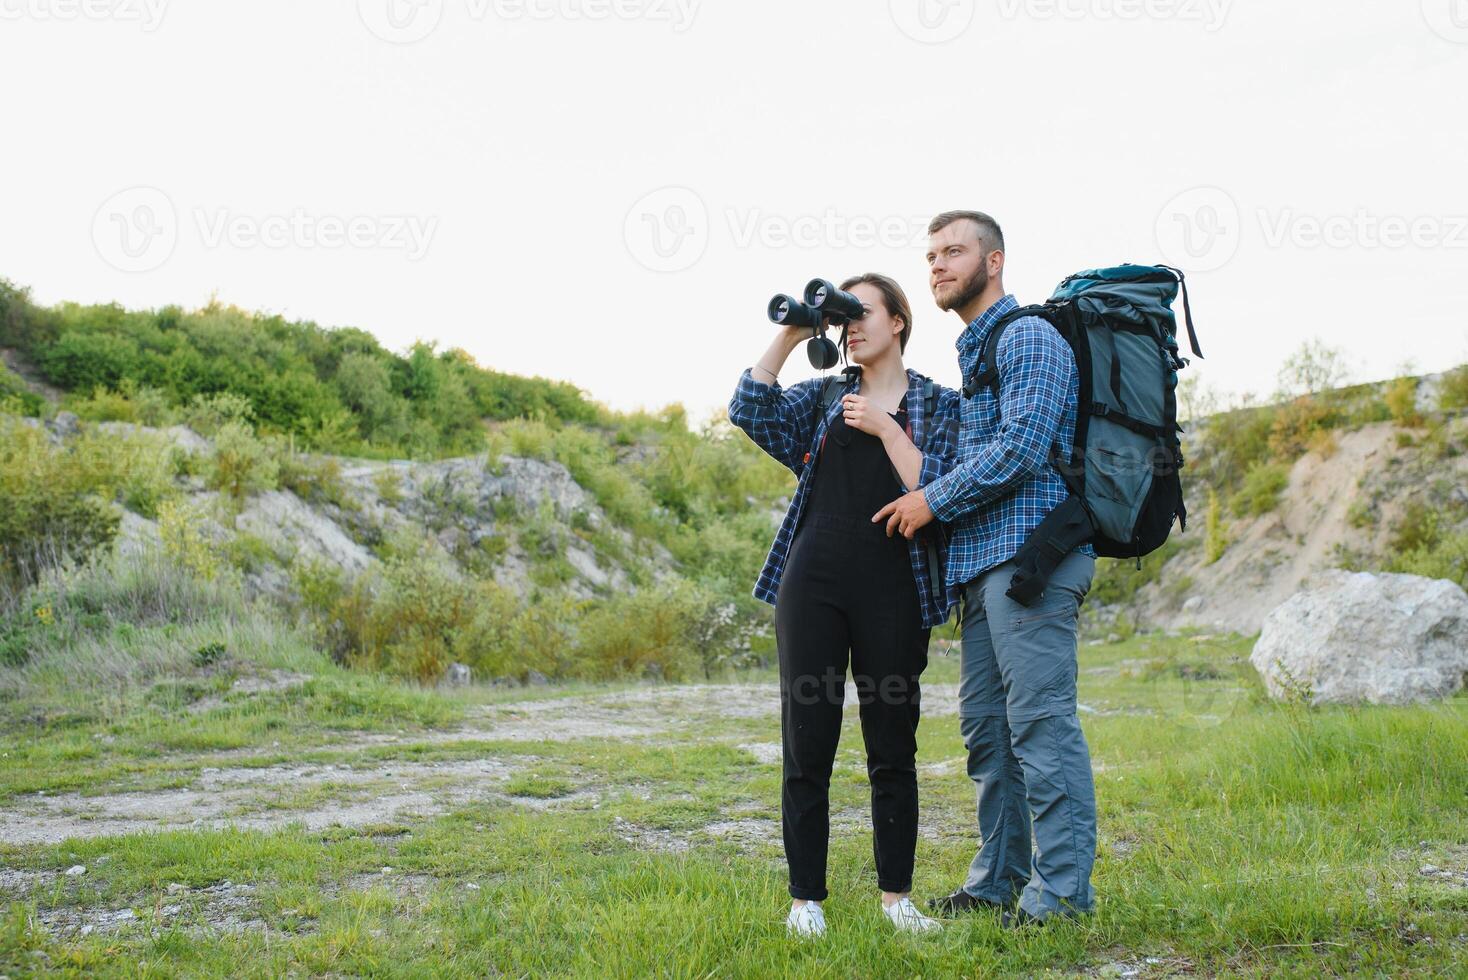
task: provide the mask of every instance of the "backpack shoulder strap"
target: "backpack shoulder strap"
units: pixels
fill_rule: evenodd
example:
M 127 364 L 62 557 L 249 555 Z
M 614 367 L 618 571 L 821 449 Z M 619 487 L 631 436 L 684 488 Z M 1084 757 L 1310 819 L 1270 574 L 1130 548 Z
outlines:
M 840 399 L 846 386 L 859 376 L 859 369 L 848 368 L 837 374 L 828 376 L 823 379 L 820 399 L 817 404 L 819 414 L 815 417 L 812 433 L 816 430 L 829 413 L 831 406 Z
M 965 382 L 962 392 L 964 397 L 972 398 L 983 388 L 989 388 L 997 400 L 999 393 L 999 371 L 997 363 L 997 348 L 1005 328 L 1020 315 L 1027 315 L 1027 310 L 1017 310 L 999 320 L 990 331 L 981 352 L 978 364 L 981 369 Z

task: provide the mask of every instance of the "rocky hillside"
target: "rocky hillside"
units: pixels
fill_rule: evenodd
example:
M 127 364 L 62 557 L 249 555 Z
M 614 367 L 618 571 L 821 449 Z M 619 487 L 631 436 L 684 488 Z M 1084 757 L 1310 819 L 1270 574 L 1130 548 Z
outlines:
M 1139 626 L 1257 632 L 1265 616 L 1317 573 L 1330 568 L 1405 570 L 1462 580 L 1459 566 L 1468 554 L 1457 554 L 1468 528 L 1468 413 L 1438 409 L 1439 376 L 1419 379 L 1415 414 L 1403 412 L 1404 418 L 1335 428 L 1296 458 L 1281 465 L 1276 499 L 1260 513 L 1239 513 L 1222 502 L 1211 549 L 1207 525 L 1208 487 L 1200 481 L 1190 487 L 1191 520 L 1187 534 L 1175 536 L 1175 545 L 1134 596 L 1133 609 Z M 1212 420 L 1207 420 L 1185 452 L 1190 458 L 1206 451 Z M 1415 557 L 1423 567 L 1400 567 Z
M 291 567 L 316 562 L 354 577 L 380 566 L 379 547 L 397 535 L 433 543 L 447 567 L 460 569 L 465 576 L 487 577 L 522 596 L 550 580 L 576 598 L 591 598 L 635 589 L 638 582 L 672 575 L 676 564 L 665 547 L 636 541 L 628 531 L 613 526 L 600 506 L 560 462 L 507 455 L 480 455 L 436 461 L 375 461 L 313 456 L 314 471 L 291 488 L 267 489 L 234 501 L 196 475 L 182 476 L 182 507 L 191 517 L 191 524 L 223 550 L 246 555 L 244 581 L 252 594 L 291 599 Z M 215 451 L 212 442 L 182 425 L 159 429 L 123 422 L 80 423 L 71 413 L 61 412 L 48 421 L 24 419 L 31 426 L 44 427 L 53 444 L 63 445 L 85 426 L 124 440 L 162 440 L 186 456 L 203 457 Z M 161 544 L 160 522 L 124 508 L 115 545 L 125 553 Z

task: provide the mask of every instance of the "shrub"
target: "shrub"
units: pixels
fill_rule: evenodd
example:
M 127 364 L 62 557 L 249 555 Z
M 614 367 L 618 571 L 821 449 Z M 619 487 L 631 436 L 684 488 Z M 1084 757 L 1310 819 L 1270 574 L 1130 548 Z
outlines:
M 1253 466 L 1246 474 L 1241 487 L 1234 499 L 1234 510 L 1241 516 L 1257 516 L 1271 512 L 1278 506 L 1280 495 L 1287 485 L 1289 477 L 1289 467 L 1279 463 L 1260 463 Z
M 1465 364 L 1444 373 L 1438 390 L 1437 397 L 1439 409 L 1443 411 L 1457 411 L 1468 407 L 1468 364 Z
M 1275 460 L 1291 463 L 1309 449 L 1317 438 L 1333 424 L 1333 411 L 1324 401 L 1312 395 L 1304 395 L 1276 408 L 1270 430 L 1268 442 L 1270 453 Z
M 214 449 L 206 473 L 206 484 L 227 494 L 238 502 L 250 493 L 276 488 L 280 465 L 267 446 L 258 438 L 247 424 L 239 421 L 231 421 L 224 424 L 214 436 Z
M 224 566 L 225 553 L 222 547 L 202 529 L 208 515 L 203 507 L 193 501 L 167 500 L 160 506 L 158 515 L 159 531 L 164 554 L 179 567 L 207 582 L 216 579 Z
M 683 680 L 703 666 L 695 644 L 700 621 L 709 613 L 704 599 L 688 588 L 666 587 L 619 596 L 591 611 L 580 624 L 578 650 L 581 660 L 580 669 L 588 677 L 601 680 L 629 676 L 657 676 L 669 680 Z
M 1207 564 L 1213 564 L 1221 558 L 1227 547 L 1227 541 L 1222 522 L 1222 508 L 1216 491 L 1210 489 L 1205 527 L 1205 560 Z
M 81 557 L 113 539 L 121 516 L 108 502 L 116 485 L 115 473 L 91 452 L 81 452 L 52 445 L 42 429 L 25 424 L 13 417 L 0 417 L 0 528 L 0 587 L 22 586 L 35 580 L 46 566 Z
M 1402 377 L 1394 380 L 1388 385 L 1385 396 L 1385 402 L 1393 420 L 1399 426 L 1409 428 L 1420 426 L 1423 421 L 1421 414 L 1417 411 L 1417 394 L 1418 382 L 1416 378 Z

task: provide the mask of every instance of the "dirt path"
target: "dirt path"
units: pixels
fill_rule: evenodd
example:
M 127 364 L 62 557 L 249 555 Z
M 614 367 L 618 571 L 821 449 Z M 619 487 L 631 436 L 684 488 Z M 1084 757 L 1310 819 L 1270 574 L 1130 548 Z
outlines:
M 353 827 L 433 816 L 470 802 L 496 799 L 541 809 L 598 800 L 607 787 L 579 786 L 568 794 L 545 798 L 516 795 L 505 784 L 536 761 L 528 755 L 441 762 L 375 761 L 368 763 L 252 767 L 232 765 L 239 752 L 218 753 L 218 766 L 208 765 L 184 786 L 162 790 L 27 795 L 9 802 L 0 818 L 0 843 L 30 845 L 143 831 L 223 828 L 275 829 L 296 822 L 314 830 L 336 825 Z M 724 722 L 739 721 L 727 739 L 751 754 L 756 765 L 779 767 L 778 692 L 774 683 L 664 686 L 598 695 L 531 699 L 475 709 L 468 725 L 456 729 L 396 734 L 354 733 L 317 749 L 343 751 L 473 741 L 540 743 L 574 740 L 723 740 L 707 733 Z M 956 716 L 956 685 L 932 685 L 924 687 L 924 718 Z M 772 837 L 769 819 L 733 819 L 706 831 L 726 838 Z M 847 684 L 847 712 L 855 712 L 856 688 Z M 748 721 L 768 723 L 754 726 L 769 738 L 750 739 Z M 188 767 L 197 766 L 199 755 L 187 756 Z M 688 845 L 687 840 L 665 843 L 674 848 Z

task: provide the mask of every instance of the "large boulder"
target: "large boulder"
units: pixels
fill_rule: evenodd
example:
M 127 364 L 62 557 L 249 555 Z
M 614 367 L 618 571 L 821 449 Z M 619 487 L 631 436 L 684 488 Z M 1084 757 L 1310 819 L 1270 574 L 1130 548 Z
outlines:
M 1408 704 L 1447 697 L 1463 687 L 1468 670 L 1468 593 L 1454 582 L 1402 574 L 1353 573 L 1335 570 L 1311 578 L 1306 587 L 1268 614 L 1250 659 L 1274 698 L 1306 697 L 1313 702 Z

